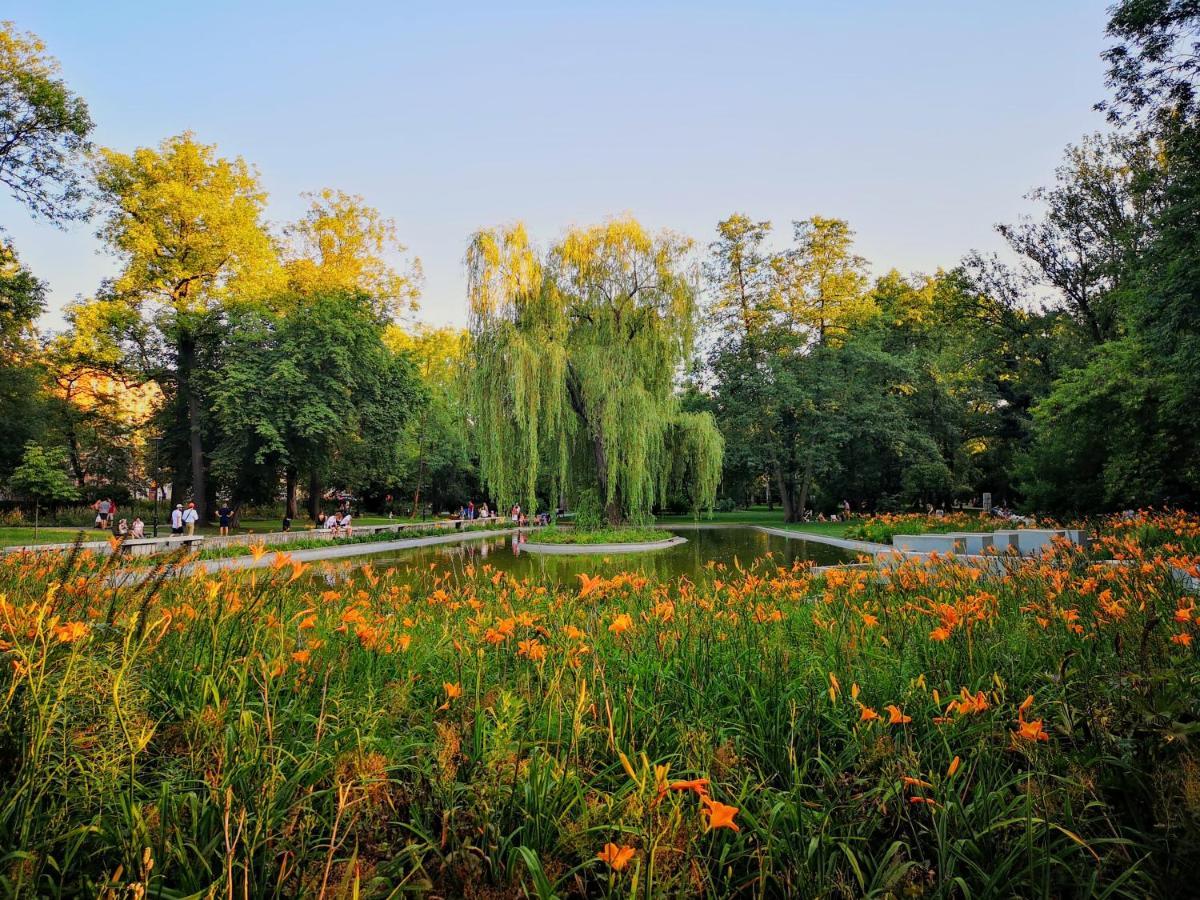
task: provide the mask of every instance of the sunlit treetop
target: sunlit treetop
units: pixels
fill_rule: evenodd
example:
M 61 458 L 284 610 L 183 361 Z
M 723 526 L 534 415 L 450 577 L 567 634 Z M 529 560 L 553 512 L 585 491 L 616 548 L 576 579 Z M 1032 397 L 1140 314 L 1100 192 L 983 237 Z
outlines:
M 283 282 L 275 245 L 265 229 L 261 218 L 267 197 L 260 185 L 257 172 L 240 158 L 219 158 L 215 146 L 199 143 L 190 132 L 166 139 L 156 148 L 138 148 L 131 154 L 104 149 L 97 166 L 96 180 L 108 208 L 98 233 L 124 261 L 124 267 L 111 286 L 116 295 L 131 299 L 146 298 L 168 303 L 180 311 L 199 310 L 225 298 L 249 298 L 278 290 Z
M 395 222 L 364 203 L 364 198 L 328 188 L 306 195 L 311 207 L 300 220 L 286 228 L 285 265 L 290 287 L 305 294 L 338 289 L 364 292 L 377 302 L 380 312 L 393 316 L 416 311 L 422 274 L 419 260 L 412 260 L 405 273 L 398 272 L 387 260 L 388 255 L 399 257 L 406 249 L 398 240 Z

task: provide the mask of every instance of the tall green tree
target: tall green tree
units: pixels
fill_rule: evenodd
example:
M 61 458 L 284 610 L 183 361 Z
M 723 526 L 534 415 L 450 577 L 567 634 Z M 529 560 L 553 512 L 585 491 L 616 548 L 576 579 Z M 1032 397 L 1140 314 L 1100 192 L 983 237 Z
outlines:
M 684 263 L 690 243 L 670 233 L 652 235 L 631 218 L 618 218 L 597 226 L 570 229 L 543 257 L 534 250 L 521 226 L 477 232 L 468 249 L 471 352 L 471 403 L 484 480 L 501 505 L 520 500 L 533 509 L 542 468 L 552 475 L 551 493 L 562 493 L 570 481 L 595 487 L 610 523 L 648 516 L 655 502 L 664 497 L 676 454 L 686 454 L 698 505 L 711 505 L 719 477 L 723 443 L 710 417 L 703 414 L 680 416 L 676 378 L 692 352 L 696 298 L 694 282 Z
M 81 203 L 85 196 L 87 183 L 81 163 L 93 125 L 85 100 L 71 92 L 59 75 L 58 61 L 47 55 L 45 45 L 36 35 L 18 32 L 11 21 L 0 22 L 0 183 L 36 216 L 60 224 L 87 214 Z
M 187 453 L 176 467 L 176 496 L 183 496 L 188 485 L 202 518 L 208 515 L 207 449 L 205 443 L 207 401 L 201 375 L 212 354 L 208 345 L 220 331 L 219 319 L 226 304 L 268 293 L 283 284 L 275 246 L 263 225 L 262 214 L 266 198 L 255 173 L 243 160 L 218 157 L 215 146 L 199 143 L 191 133 L 165 139 L 158 148 L 140 148 L 129 154 L 104 150 L 95 176 L 107 209 L 99 233 L 124 264 L 121 272 L 108 288 L 112 296 L 142 309 L 143 318 L 152 323 L 154 344 L 144 353 L 153 377 L 163 386 L 174 421 L 169 433 L 182 440 Z
M 213 452 L 213 474 L 239 503 L 274 499 L 282 474 L 289 516 L 296 516 L 298 480 L 315 472 L 318 481 L 356 492 L 390 484 L 402 469 L 402 440 L 410 418 L 424 400 L 414 365 L 406 355 L 393 352 L 384 342 L 385 325 L 371 297 L 355 292 L 331 291 L 295 298 L 273 298 L 271 303 L 241 304 L 228 312 L 220 363 L 208 376 L 216 439 Z M 320 501 L 319 495 L 309 497 L 312 513 Z

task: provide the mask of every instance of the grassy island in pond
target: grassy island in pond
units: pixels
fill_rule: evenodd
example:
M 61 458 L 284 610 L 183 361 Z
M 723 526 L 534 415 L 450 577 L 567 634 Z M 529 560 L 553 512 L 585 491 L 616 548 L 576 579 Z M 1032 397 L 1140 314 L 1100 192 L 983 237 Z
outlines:
M 658 543 L 671 538 L 670 532 L 659 529 L 640 527 L 585 529 L 552 527 L 538 531 L 532 538 L 536 543 L 565 545 L 576 544 L 587 545 L 641 543 Z

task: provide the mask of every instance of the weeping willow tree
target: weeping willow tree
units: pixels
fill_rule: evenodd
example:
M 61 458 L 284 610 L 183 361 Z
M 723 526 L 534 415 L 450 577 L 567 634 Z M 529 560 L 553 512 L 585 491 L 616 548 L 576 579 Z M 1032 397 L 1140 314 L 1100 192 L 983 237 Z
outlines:
M 611 524 L 645 519 L 674 483 L 683 486 L 695 509 L 712 506 L 720 474 L 724 445 L 710 415 L 680 412 L 674 388 L 676 376 L 693 347 L 696 293 L 684 265 L 690 242 L 669 233 L 651 235 L 631 218 L 619 218 L 598 226 L 572 229 L 544 255 L 534 250 L 522 225 L 480 231 L 472 238 L 467 254 L 471 352 L 470 396 L 485 483 L 503 507 L 517 500 L 534 509 L 539 482 L 561 497 L 571 488 L 595 487 Z

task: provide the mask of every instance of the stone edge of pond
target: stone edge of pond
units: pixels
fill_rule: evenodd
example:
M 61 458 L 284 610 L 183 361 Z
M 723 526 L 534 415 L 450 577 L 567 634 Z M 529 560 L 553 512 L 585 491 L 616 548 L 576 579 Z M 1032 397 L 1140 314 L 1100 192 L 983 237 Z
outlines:
M 605 544 L 541 544 L 530 542 L 520 544 L 521 551 L 539 554 L 554 555 L 607 555 L 657 551 L 671 548 L 687 542 L 687 539 L 681 536 L 674 536 L 669 539 L 661 541 Z

